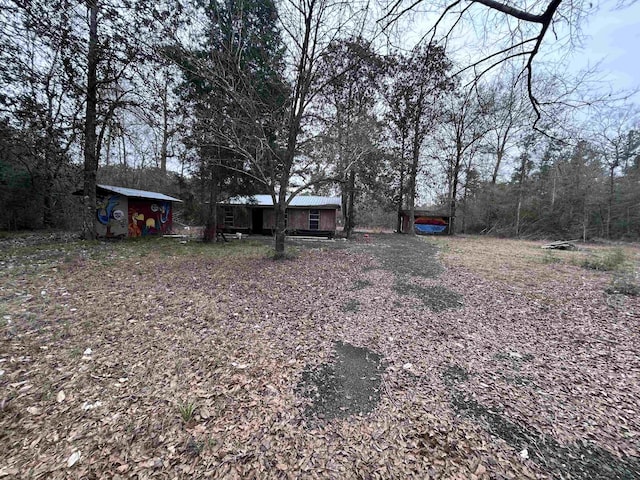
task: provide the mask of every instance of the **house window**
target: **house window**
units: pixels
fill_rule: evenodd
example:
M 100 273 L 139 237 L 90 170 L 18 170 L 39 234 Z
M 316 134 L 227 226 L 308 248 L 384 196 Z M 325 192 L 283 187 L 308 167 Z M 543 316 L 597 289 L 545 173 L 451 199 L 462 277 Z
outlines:
M 320 218 L 320 211 L 317 209 L 311 209 L 309 212 L 309 229 L 312 230 L 319 230 Z
M 234 214 L 233 207 L 227 206 L 224 209 L 224 225 L 227 226 L 233 226 L 234 224 Z

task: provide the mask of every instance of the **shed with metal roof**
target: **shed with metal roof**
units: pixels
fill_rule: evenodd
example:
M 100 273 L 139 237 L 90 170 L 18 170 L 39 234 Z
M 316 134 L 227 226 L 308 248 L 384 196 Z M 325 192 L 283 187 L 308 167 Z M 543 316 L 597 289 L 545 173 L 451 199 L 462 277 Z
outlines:
M 285 223 L 288 235 L 308 235 L 333 237 L 336 233 L 337 223 L 337 212 L 341 207 L 341 197 L 305 195 L 298 195 L 290 199 L 285 214 Z M 260 234 L 272 234 L 275 228 L 275 212 L 273 198 L 269 195 L 260 194 L 260 195 L 233 197 L 219 204 L 218 216 L 220 225 L 224 224 L 224 230 L 230 232 L 246 232 Z
M 171 232 L 173 219 L 173 203 L 182 200 L 161 193 L 108 185 L 98 184 L 96 191 L 96 229 L 99 237 L 108 238 L 116 237 L 117 238 L 167 234 Z

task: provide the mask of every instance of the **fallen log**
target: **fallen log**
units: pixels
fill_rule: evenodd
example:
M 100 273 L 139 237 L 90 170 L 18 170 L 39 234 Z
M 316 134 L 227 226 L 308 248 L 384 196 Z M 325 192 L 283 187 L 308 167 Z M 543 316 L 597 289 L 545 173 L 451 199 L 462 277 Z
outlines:
M 572 242 L 574 241 L 557 241 L 542 246 L 541 248 L 544 249 L 548 249 L 569 250 L 577 250 L 577 246 Z

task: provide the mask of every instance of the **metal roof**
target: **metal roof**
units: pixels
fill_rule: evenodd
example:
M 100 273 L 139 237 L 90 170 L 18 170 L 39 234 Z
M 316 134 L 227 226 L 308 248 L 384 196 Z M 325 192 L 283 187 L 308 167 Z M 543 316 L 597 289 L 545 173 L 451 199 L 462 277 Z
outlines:
M 98 188 L 129 197 L 143 198 L 159 200 L 171 201 L 178 202 L 182 202 L 182 200 L 166 195 L 156 192 L 147 191 L 134 189 L 115 186 L 98 184 L 97 186 Z
M 294 208 L 317 207 L 341 208 L 341 197 L 318 196 L 308 195 L 298 195 L 291 200 L 288 206 Z M 237 205 L 260 206 L 269 207 L 273 206 L 273 201 L 271 195 L 259 194 L 260 195 L 231 197 L 226 201 L 220 203 L 231 205 Z

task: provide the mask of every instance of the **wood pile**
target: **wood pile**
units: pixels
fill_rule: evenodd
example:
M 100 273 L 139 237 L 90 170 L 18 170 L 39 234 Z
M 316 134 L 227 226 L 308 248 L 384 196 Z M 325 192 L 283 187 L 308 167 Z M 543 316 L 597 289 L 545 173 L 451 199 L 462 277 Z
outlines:
M 541 248 L 544 249 L 570 250 L 577 250 L 577 246 L 572 242 L 574 241 L 557 241 L 542 246 Z

